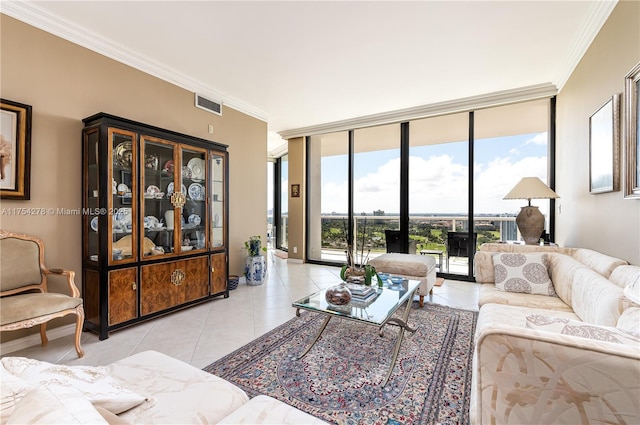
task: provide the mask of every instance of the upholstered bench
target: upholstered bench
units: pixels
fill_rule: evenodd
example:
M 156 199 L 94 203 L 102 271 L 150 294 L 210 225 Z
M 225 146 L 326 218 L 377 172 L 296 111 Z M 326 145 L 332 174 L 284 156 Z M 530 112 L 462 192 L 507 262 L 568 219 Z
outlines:
M 404 277 L 408 279 L 417 280 L 421 282 L 418 292 L 421 308 L 424 304 L 424 296 L 432 293 L 432 289 L 436 281 L 436 263 L 434 258 L 430 256 L 414 254 L 391 253 L 387 253 L 370 260 L 369 264 L 375 267 L 376 271 Z

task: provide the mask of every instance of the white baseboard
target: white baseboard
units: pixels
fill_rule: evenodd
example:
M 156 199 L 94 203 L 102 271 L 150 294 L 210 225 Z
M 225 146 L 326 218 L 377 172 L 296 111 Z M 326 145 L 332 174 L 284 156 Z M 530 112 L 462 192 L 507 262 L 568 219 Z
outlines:
M 41 345 L 40 332 L 3 343 L 0 345 L 0 355 L 4 355 L 34 346 Z M 75 334 L 75 324 L 71 324 L 67 325 L 49 329 L 47 329 L 47 337 L 49 341 Z
M 304 261 L 301 259 L 294 259 L 288 258 L 287 261 L 288 263 L 303 264 L 304 264 Z

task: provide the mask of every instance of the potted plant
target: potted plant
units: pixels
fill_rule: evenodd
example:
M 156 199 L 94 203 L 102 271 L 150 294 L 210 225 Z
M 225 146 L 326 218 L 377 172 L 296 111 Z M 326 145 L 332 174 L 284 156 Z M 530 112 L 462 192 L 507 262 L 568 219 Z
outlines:
M 249 240 L 245 241 L 245 249 L 247 249 L 249 256 L 254 257 L 260 255 L 261 250 L 265 252 L 267 251 L 267 247 L 261 247 L 261 239 L 260 235 L 254 235 L 249 238 Z
M 361 251 L 359 255 L 352 245 L 348 243 L 348 249 L 345 251 L 347 263 L 341 267 L 340 277 L 343 281 L 350 282 L 361 282 L 368 286 L 371 285 L 373 277 L 375 276 L 379 287 L 383 287 L 383 281 L 377 273 L 375 267 L 369 264 L 368 263 L 370 252 L 368 248 L 365 256 L 365 247 L 366 219 L 365 217 L 362 235 Z

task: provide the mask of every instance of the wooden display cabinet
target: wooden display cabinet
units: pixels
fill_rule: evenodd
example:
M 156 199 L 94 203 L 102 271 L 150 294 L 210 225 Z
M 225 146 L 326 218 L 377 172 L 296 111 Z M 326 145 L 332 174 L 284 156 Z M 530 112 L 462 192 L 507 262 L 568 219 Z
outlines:
M 100 113 L 85 119 L 83 134 L 83 212 L 82 225 L 83 253 L 83 296 L 85 300 L 85 329 L 96 331 L 101 339 L 105 339 L 111 331 L 219 296 L 228 297 L 228 203 L 228 159 L 227 146 L 213 142 L 106 114 Z

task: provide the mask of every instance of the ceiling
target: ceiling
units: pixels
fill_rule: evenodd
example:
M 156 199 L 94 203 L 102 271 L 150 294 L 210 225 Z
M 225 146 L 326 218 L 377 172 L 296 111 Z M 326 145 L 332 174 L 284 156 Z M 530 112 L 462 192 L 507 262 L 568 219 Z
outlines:
M 615 6 L 615 1 L 573 1 L 566 1 L 260 1 L 75 1 L 2 2 L 2 12 L 54 34 L 268 122 L 270 135 L 329 123 L 333 123 L 493 93 L 543 84 L 560 89 Z M 270 149 L 274 147 L 280 137 L 270 137 Z

